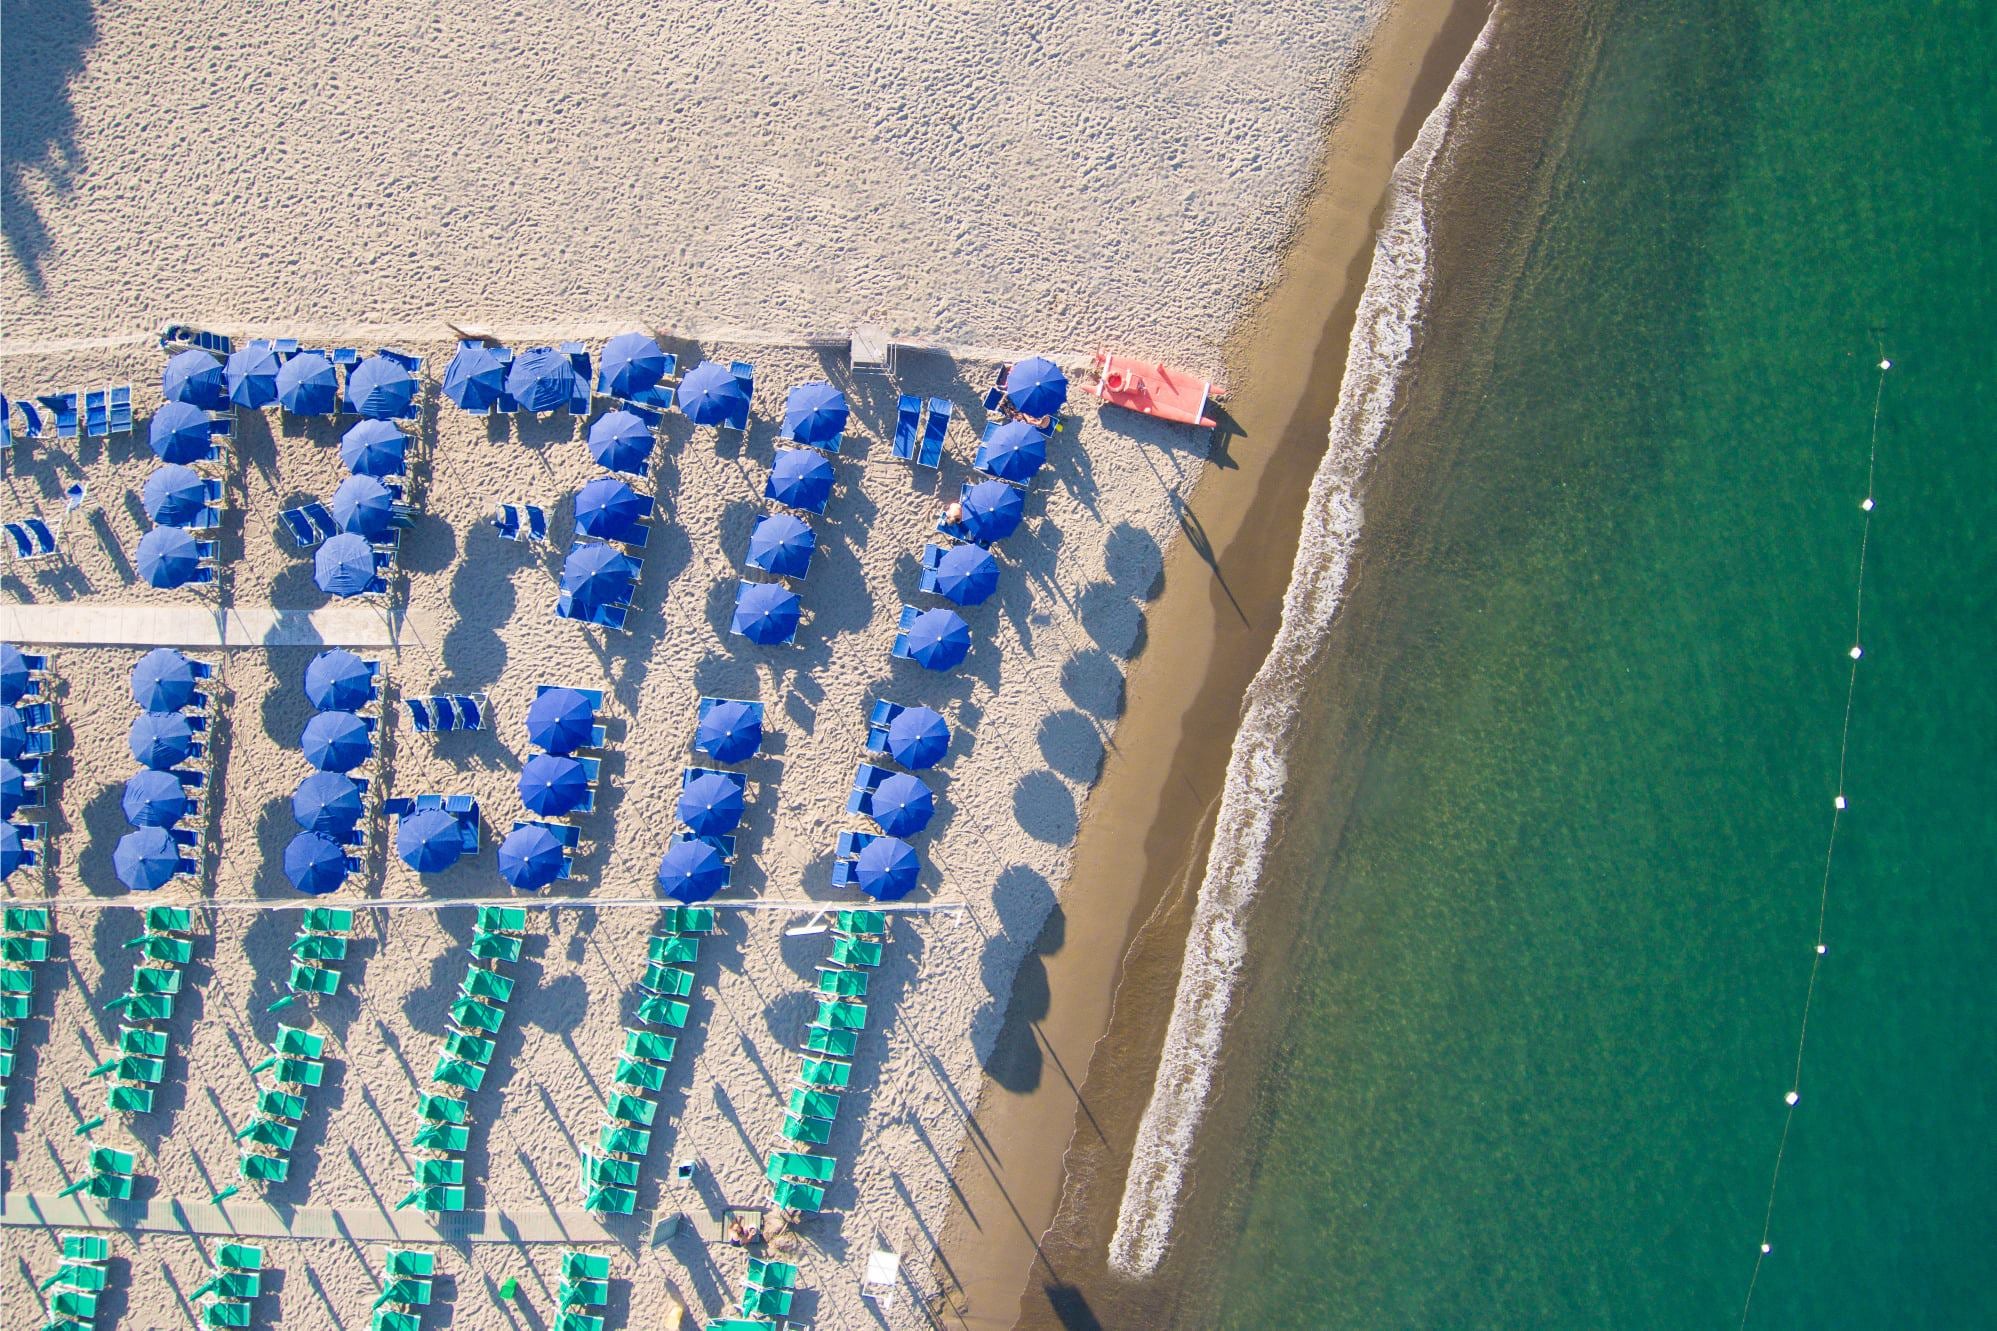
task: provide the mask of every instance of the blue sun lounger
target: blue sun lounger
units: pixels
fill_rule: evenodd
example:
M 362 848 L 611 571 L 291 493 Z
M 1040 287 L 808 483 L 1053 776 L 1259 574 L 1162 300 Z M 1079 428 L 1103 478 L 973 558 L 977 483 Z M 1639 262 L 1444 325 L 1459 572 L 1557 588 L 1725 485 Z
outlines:
M 908 646 L 909 630 L 922 612 L 916 607 L 904 604 L 899 616 L 896 636 L 890 654 L 897 659 L 912 659 Z
M 131 385 L 114 385 L 109 391 L 109 434 L 113 437 L 130 434 L 133 428 L 132 389 Z
M 938 468 L 942 457 L 945 435 L 954 412 L 954 406 L 948 399 L 932 398 L 928 401 L 928 410 L 915 462 L 919 467 Z
M 79 433 L 79 399 L 75 392 L 38 395 L 38 399 L 50 412 L 53 417 L 56 437 L 60 439 L 76 439 Z
M 579 611 L 570 593 L 562 593 L 558 598 L 554 613 L 559 617 L 627 633 L 627 622 L 630 605 L 599 604 L 585 612 Z
M 330 510 L 323 502 L 314 501 L 295 508 L 281 511 L 279 517 L 292 542 L 301 550 L 312 549 L 339 533 L 339 527 Z
M 19 399 L 13 404 L 20 412 L 24 421 L 23 438 L 34 439 L 47 437 L 47 427 L 41 415 L 27 399 Z
M 917 440 L 923 400 L 918 396 L 904 394 L 898 398 L 897 419 L 892 447 L 893 457 L 905 461 L 913 461 L 917 454 Z
M 751 401 L 753 396 L 753 365 L 747 362 L 731 362 L 731 376 L 742 386 L 743 394 L 740 406 L 732 419 L 727 423 L 737 430 L 746 430 L 749 422 Z
M 109 436 L 109 389 L 87 391 L 84 398 L 84 437 L 104 438 Z
M 670 842 L 693 841 L 702 842 L 715 849 L 725 862 L 732 863 L 736 857 L 736 838 L 732 835 L 718 834 L 702 835 L 683 829 L 671 835 Z
M 54 557 L 58 552 L 55 536 L 44 521 L 38 517 L 4 524 L 4 528 L 13 545 L 15 557 L 23 562 Z
M 550 543 L 548 519 L 545 510 L 535 505 L 501 504 L 490 521 L 505 539 L 545 544 Z
M 868 814 L 873 791 L 893 773 L 888 769 L 863 762 L 857 766 L 847 806 L 848 813 Z

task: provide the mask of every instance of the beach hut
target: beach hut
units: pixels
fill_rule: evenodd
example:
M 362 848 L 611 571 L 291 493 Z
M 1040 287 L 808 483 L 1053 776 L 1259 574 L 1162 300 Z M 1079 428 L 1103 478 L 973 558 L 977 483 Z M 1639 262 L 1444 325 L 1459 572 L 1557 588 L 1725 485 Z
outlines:
M 185 402 L 169 401 L 161 406 L 150 418 L 148 429 L 149 445 L 158 459 L 164 462 L 185 464 L 205 460 L 211 455 L 214 431 L 210 416 L 204 411 Z
M 742 785 L 716 772 L 702 772 L 684 784 L 676 806 L 677 817 L 699 836 L 726 835 L 738 826 L 745 812 Z
M 408 435 L 396 425 L 386 420 L 369 419 L 359 422 L 343 435 L 340 446 L 342 460 L 352 474 L 374 477 L 401 476 L 406 470 Z
M 136 705 L 146 711 L 173 711 L 187 706 L 193 698 L 196 677 L 193 663 L 178 650 L 161 647 L 147 652 L 134 666 L 131 676 L 131 693 Z
M 588 450 L 595 461 L 607 470 L 639 476 L 647 475 L 655 442 L 652 425 L 630 410 L 620 409 L 605 414 L 590 425 L 586 438 Z
M 800 616 L 800 602 L 796 594 L 778 584 L 745 582 L 740 585 L 731 623 L 731 631 L 761 645 L 789 643 L 795 635 Z
M 849 407 L 845 395 L 826 381 L 812 381 L 791 390 L 787 397 L 780 436 L 801 443 L 836 448 L 849 420 Z
M 349 409 L 368 419 L 385 420 L 414 414 L 413 402 L 419 386 L 409 368 L 387 355 L 378 354 L 363 360 L 349 372 L 347 391 Z
M 600 540 L 626 541 L 643 533 L 643 520 L 652 510 L 651 502 L 634 491 L 629 484 L 618 478 L 606 476 L 590 480 L 577 492 L 574 508 L 576 530 L 583 535 Z
M 343 532 L 332 537 L 319 546 L 315 554 L 315 584 L 329 595 L 342 597 L 362 594 L 377 589 L 377 570 L 374 550 L 365 538 L 355 533 Z
M 1006 539 L 1016 531 L 1023 517 L 1024 495 L 1018 488 L 997 480 L 987 480 L 969 488 L 962 496 L 963 521 L 975 541 L 983 546 Z
M 822 454 L 806 449 L 778 448 L 765 491 L 766 497 L 786 507 L 821 515 L 826 507 L 835 477 L 830 461 Z
M 802 579 L 806 577 L 816 545 L 815 531 L 806 523 L 788 512 L 761 516 L 752 532 L 747 553 L 747 564 L 774 576 Z
M 934 814 L 934 797 L 928 786 L 918 778 L 904 773 L 893 773 L 875 787 L 868 798 L 867 812 L 885 834 L 897 837 L 906 837 L 918 833 L 927 826 Z
M 199 543 L 182 528 L 161 526 L 151 529 L 142 536 L 136 551 L 135 563 L 140 576 L 151 586 L 161 589 L 174 589 L 196 580 L 200 570 L 202 554 Z
M 740 762 L 755 754 L 761 746 L 762 732 L 761 720 L 756 710 L 747 704 L 732 700 L 721 700 L 705 709 L 697 724 L 694 746 L 718 762 Z
M 341 530 L 359 535 L 371 542 L 384 541 L 395 522 L 395 499 L 381 480 L 373 476 L 357 474 L 344 479 L 335 490 L 330 502 L 331 511 Z
M 424 874 L 442 872 L 453 866 L 464 853 L 463 837 L 456 818 L 440 809 L 421 809 L 400 819 L 396 835 L 396 853 L 412 869 Z
M 354 779 L 340 773 L 321 770 L 305 776 L 295 791 L 290 804 L 296 821 L 305 830 L 337 838 L 353 830 L 365 814 L 360 787 Z
M 447 367 L 442 386 L 442 393 L 460 408 L 475 414 L 485 414 L 500 401 L 506 390 L 507 356 L 482 342 L 460 346 Z
M 276 380 L 278 402 L 284 410 L 297 415 L 312 416 L 333 414 L 337 410 L 339 399 L 339 380 L 334 364 L 324 354 L 316 351 L 305 351 L 290 356 L 280 368 Z
M 308 720 L 301 735 L 300 746 L 306 760 L 313 767 L 326 772 L 345 773 L 367 761 L 373 752 L 372 734 L 366 722 L 359 715 L 344 711 L 320 711 Z
M 224 380 L 228 403 L 235 407 L 258 411 L 278 401 L 277 379 L 281 366 L 273 346 L 268 340 L 256 339 L 231 352 L 224 367 Z
M 345 852 L 339 844 L 326 836 L 312 831 L 305 831 L 294 836 L 286 846 L 283 856 L 283 870 L 287 879 L 297 891 L 310 895 L 323 895 L 338 889 L 345 882 L 348 872 Z
M 517 780 L 517 789 L 522 805 L 538 817 L 561 817 L 577 810 L 590 802 L 591 785 L 585 764 L 571 757 L 540 754 L 527 759 Z
M 664 894 L 681 902 L 694 903 L 711 898 L 728 883 L 728 868 L 719 851 L 707 842 L 696 839 L 674 840 L 663 853 L 656 879 Z
M 668 372 L 670 361 L 650 335 L 642 332 L 627 332 L 612 337 L 604 347 L 600 362 L 600 375 L 603 386 L 613 396 L 625 399 L 639 397 L 654 389 Z
M 514 828 L 502 842 L 497 851 L 498 869 L 503 879 L 517 890 L 536 891 L 559 879 L 565 866 L 565 858 L 561 843 L 550 829 L 532 822 Z
M 144 712 L 134 718 L 128 731 L 128 747 L 134 760 L 146 768 L 162 771 L 172 770 L 187 760 L 192 750 L 194 732 L 187 717 L 178 711 Z
M 724 426 L 738 423 L 746 417 L 749 405 L 747 385 L 733 373 L 730 367 L 714 361 L 705 361 L 691 369 L 679 384 L 675 397 L 679 410 L 697 425 Z
M 579 690 L 565 687 L 552 687 L 539 692 L 526 713 L 527 742 L 554 755 L 564 755 L 588 744 L 593 736 L 595 720 L 595 708 L 589 697 Z
M 906 632 L 906 652 L 908 657 L 925 668 L 935 671 L 951 670 L 965 659 L 971 641 L 969 627 L 963 619 L 952 611 L 933 609 L 920 613 L 910 624 Z
M 226 410 L 230 404 L 223 364 L 207 351 L 189 348 L 169 359 L 162 373 L 162 393 L 168 402 L 183 403 L 204 412 Z
M 178 777 L 169 772 L 147 769 L 139 772 L 129 779 L 124 788 L 120 807 L 128 823 L 135 827 L 172 827 L 188 814 L 192 802 Z
M 1020 413 L 1028 417 L 1045 418 L 1058 412 L 1066 402 L 1068 384 L 1064 374 L 1051 360 L 1036 356 L 1015 363 L 1007 373 L 1004 388 L 1005 396 Z
M 304 677 L 304 689 L 308 702 L 318 711 L 356 711 L 373 700 L 375 695 L 374 670 L 367 661 L 344 649 L 334 648 L 318 653 L 308 665 Z
M 154 523 L 165 526 L 184 527 L 194 522 L 206 507 L 207 483 L 203 476 L 186 465 L 175 463 L 164 463 L 155 468 L 142 484 L 141 496 L 143 509 Z
M 855 884 L 868 895 L 878 900 L 895 900 L 906 896 L 916 888 L 920 872 L 920 859 L 913 847 L 893 835 L 873 838 L 859 851 L 855 867 Z
M 129 889 L 135 891 L 154 891 L 193 863 L 182 861 L 177 844 L 166 829 L 158 826 L 145 826 L 124 835 L 113 850 L 113 869 L 119 880 Z
M 955 545 L 941 553 L 926 580 L 927 588 L 958 605 L 968 607 L 980 605 L 996 591 L 1000 569 L 992 553 L 978 544 Z

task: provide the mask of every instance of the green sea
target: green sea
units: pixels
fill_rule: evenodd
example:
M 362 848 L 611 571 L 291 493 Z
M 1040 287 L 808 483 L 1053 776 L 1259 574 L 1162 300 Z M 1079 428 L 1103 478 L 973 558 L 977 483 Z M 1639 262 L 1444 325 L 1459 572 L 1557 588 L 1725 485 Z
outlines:
M 1987 4 L 1646 3 L 1614 7 L 1481 386 L 1442 410 L 1415 555 L 1371 565 L 1391 647 L 1364 753 L 1317 759 L 1337 737 L 1304 729 L 1292 765 L 1360 763 L 1333 813 L 1313 823 L 1307 775 L 1272 872 L 1309 875 L 1281 992 L 1282 1028 L 1267 1059 L 1226 1071 L 1250 1101 L 1239 1168 L 1189 1201 L 1185 1230 L 1201 1241 L 1172 1324 L 1237 1328 L 1732 1327 L 1903 1327 L 1997 1327 L 1997 583 L 1992 97 L 1997 8 Z M 1860 662 L 1840 770 L 1875 397 L 1880 406 Z M 1822 899 L 1826 945 L 1798 1084 L 1794 1067 Z M 1801 1090 L 1770 1212 L 1771 1178 L 1792 1084 Z M 1823 895 L 1835 794 L 1848 797 Z M 1772 1245 L 1747 1307 L 1765 1216 Z

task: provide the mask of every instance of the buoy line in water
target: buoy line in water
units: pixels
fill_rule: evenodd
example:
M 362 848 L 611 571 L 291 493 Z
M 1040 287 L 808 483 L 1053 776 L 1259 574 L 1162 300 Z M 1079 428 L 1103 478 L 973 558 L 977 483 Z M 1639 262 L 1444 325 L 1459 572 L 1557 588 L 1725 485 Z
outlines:
M 1828 947 L 1826 932 L 1829 898 L 1838 832 L 1848 804 L 1844 789 L 1859 667 L 1863 657 L 1863 600 L 1870 529 L 1876 508 L 1876 467 L 1884 388 L 1892 363 L 1881 345 L 1876 367 L 1878 375 L 1871 417 L 1865 492 L 1859 506 L 1862 514 L 1854 605 L 1854 625 L 1849 653 L 1850 669 L 1841 726 L 1836 787 L 1820 883 L 1816 934 L 1807 977 L 1791 1079 L 1784 1096 L 1785 1112 L 1773 1164 L 1761 1235 L 1743 1301 L 1740 1326 L 1747 1325 L 1760 1272 L 1772 1251 L 1771 1236 L 1784 1156 L 1800 1101 L 1801 1081 L 1810 1014 Z

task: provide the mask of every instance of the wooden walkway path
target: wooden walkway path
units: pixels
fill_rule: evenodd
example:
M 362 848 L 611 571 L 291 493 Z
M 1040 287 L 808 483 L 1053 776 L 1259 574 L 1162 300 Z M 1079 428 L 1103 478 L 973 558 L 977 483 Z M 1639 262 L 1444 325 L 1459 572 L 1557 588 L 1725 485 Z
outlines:
M 229 607 L 117 605 L 77 602 L 0 606 L 0 640 L 26 645 L 131 646 L 219 649 L 332 646 L 383 648 L 396 646 L 402 627 L 401 617 L 372 604 L 334 604 L 315 609 L 283 609 L 259 604 Z

